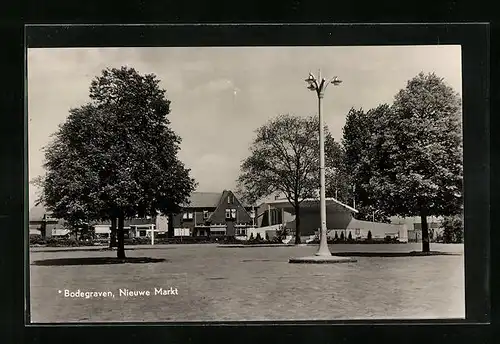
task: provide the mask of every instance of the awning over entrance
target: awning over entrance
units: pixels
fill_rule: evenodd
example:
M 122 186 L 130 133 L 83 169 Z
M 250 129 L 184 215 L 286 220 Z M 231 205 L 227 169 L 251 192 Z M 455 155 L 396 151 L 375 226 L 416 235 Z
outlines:
M 327 212 L 351 212 L 358 213 L 357 210 L 339 201 L 334 198 L 325 198 L 326 204 Z M 294 212 L 294 209 L 287 199 L 277 199 L 266 202 L 265 204 L 278 209 L 282 209 L 287 212 L 292 213 Z M 320 203 L 320 199 L 309 198 L 303 200 L 301 204 L 301 210 L 305 211 L 310 210 L 315 210 L 319 211 Z

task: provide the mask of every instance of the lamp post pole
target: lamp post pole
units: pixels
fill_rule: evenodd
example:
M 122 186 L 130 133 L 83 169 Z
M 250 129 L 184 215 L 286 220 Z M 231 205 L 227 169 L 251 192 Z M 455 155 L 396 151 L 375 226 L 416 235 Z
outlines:
M 151 245 L 154 245 L 154 228 L 155 227 L 151 226 Z
M 320 70 L 318 73 L 318 80 L 311 72 L 305 81 L 308 83 L 308 89 L 316 92 L 318 99 L 319 132 L 320 159 L 319 163 L 320 163 L 320 213 L 321 222 L 320 233 L 320 243 L 318 251 L 315 255 L 318 256 L 331 256 L 331 253 L 328 247 L 327 240 L 326 210 L 325 183 L 325 153 L 324 142 L 325 140 L 324 125 L 322 110 L 322 102 L 326 88 L 330 84 L 338 85 L 342 82 L 336 77 L 333 78 L 328 82 L 323 78 L 321 78 Z

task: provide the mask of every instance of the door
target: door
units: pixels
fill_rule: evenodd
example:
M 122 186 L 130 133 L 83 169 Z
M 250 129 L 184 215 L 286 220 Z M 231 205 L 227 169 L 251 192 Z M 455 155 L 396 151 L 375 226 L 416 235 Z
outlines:
M 234 221 L 230 220 L 226 222 L 226 236 L 230 236 L 233 237 L 235 236 L 235 232 Z

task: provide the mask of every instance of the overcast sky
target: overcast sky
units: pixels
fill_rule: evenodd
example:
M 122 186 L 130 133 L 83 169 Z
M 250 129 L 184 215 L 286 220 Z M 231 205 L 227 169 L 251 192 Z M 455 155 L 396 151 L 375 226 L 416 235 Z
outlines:
M 347 112 L 351 107 L 368 109 L 383 103 L 391 103 L 396 92 L 406 86 L 406 82 L 420 72 L 434 72 L 445 79 L 456 91 L 461 93 L 461 46 L 414 46 L 380 47 L 301 47 L 191 48 L 114 48 L 28 49 L 29 180 L 44 173 L 42 147 L 47 144 L 60 123 L 65 122 L 69 109 L 87 103 L 90 83 L 105 67 L 132 66 L 142 74 L 153 73 L 157 75 L 171 103 L 171 126 L 182 139 L 180 157 L 199 184 L 197 191 L 219 192 L 225 189 L 234 189 L 241 161 L 248 155 L 249 144 L 254 136 L 254 130 L 265 123 L 269 118 L 286 113 L 303 116 L 316 114 L 317 96 L 306 89 L 304 80 L 310 71 L 316 74 L 319 68 L 324 77 L 338 76 L 343 82 L 340 87 L 329 87 L 324 102 L 324 118 L 336 140 L 340 141 Z M 36 190 L 30 185 L 30 207 L 35 202 Z

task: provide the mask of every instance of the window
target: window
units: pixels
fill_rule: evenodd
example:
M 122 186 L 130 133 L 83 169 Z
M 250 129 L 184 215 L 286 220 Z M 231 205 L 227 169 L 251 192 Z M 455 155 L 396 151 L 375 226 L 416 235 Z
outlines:
M 146 230 L 140 230 L 139 233 L 140 238 L 141 237 L 145 237 L 146 235 Z
M 246 236 L 247 232 L 247 229 L 245 228 L 241 228 L 243 229 L 237 229 L 236 234 L 239 235 Z
M 355 235 L 358 236 L 360 235 L 360 229 L 355 229 Z
M 207 211 L 203 211 L 203 219 L 205 219 L 205 220 L 209 218 L 209 212 Z
M 236 219 L 236 209 L 232 208 L 234 209 L 226 209 L 225 212 L 225 216 L 226 214 L 225 218 L 228 219 Z
M 187 212 L 183 214 L 183 219 L 189 219 L 189 220 L 193 219 L 193 213 L 191 212 Z
M 222 236 L 226 234 L 226 230 L 223 228 L 214 228 L 210 230 L 210 235 L 215 236 Z
M 228 195 L 227 200 L 229 205 L 230 204 L 232 203 L 231 195 Z
M 181 236 L 190 236 L 191 230 L 190 232 L 190 228 L 174 228 L 174 236 L 178 237 Z

